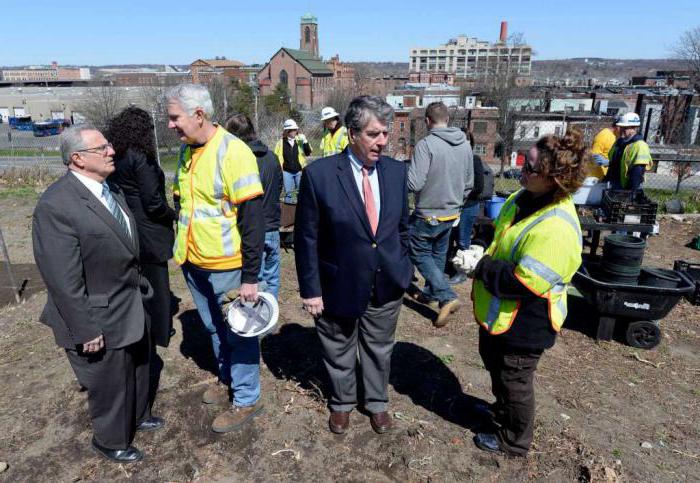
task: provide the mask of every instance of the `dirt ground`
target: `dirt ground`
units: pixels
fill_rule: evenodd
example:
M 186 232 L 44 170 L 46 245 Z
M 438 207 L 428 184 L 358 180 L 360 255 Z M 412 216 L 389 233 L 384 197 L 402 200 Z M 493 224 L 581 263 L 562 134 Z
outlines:
M 400 317 L 390 383 L 391 410 L 395 419 L 395 430 L 381 437 L 372 431 L 366 414 L 353 411 L 349 433 L 339 437 L 327 431 L 326 381 L 312 322 L 300 309 L 292 252 L 283 255 L 283 283 L 281 293 L 281 330 L 262 341 L 262 393 L 267 412 L 242 431 L 218 436 L 208 429 L 217 411 L 199 404 L 202 392 L 213 379 L 211 350 L 177 266 L 170 267 L 174 293 L 181 299 L 175 325 L 177 332 L 169 347 L 159 352 L 165 363 L 154 413 L 167 419 L 165 430 L 136 436 L 135 445 L 147 452 L 144 461 L 128 466 L 116 465 L 99 458 L 88 448 L 91 435 L 85 393 L 80 391 L 64 354 L 55 345 L 50 330 L 37 321 L 46 297 L 44 291 L 29 296 L 23 304 L 0 307 L 0 461 L 9 464 L 0 481 L 74 481 L 87 480 L 184 481 L 638 481 L 700 481 L 700 309 L 682 301 L 662 323 L 664 338 L 660 346 L 652 351 L 635 350 L 618 342 L 596 342 L 590 335 L 594 310 L 572 300 L 572 312 L 589 325 L 587 329 L 564 329 L 554 348 L 544 354 L 536 376 L 537 413 L 534 445 L 527 459 L 512 459 L 486 454 L 474 448 L 470 404 L 491 400 L 490 382 L 477 352 L 477 327 L 468 308 L 445 329 L 433 329 L 429 311 L 406 302 Z M 32 263 L 30 229 L 34 197 L 0 197 L 0 222 L 14 263 Z M 669 268 L 675 259 L 700 260 L 700 253 L 684 247 L 700 225 L 663 220 L 660 235 L 651 239 L 644 263 Z M 458 287 L 459 294 L 468 301 L 469 283 Z

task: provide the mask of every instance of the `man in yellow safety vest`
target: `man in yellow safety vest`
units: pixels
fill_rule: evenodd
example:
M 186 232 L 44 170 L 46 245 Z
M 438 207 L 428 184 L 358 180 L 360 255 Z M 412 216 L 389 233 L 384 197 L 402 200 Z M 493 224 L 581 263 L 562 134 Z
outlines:
M 644 173 L 651 169 L 653 164 L 649 146 L 638 132 L 641 122 L 638 114 L 632 112 L 625 114 L 619 118 L 616 124 L 620 129 L 620 136 L 610 150 L 608 157 L 610 161 L 608 172 L 605 179 L 610 182 L 612 189 L 639 190 L 644 181 Z
M 204 391 L 203 402 L 229 404 L 228 385 L 232 389 L 233 405 L 213 420 L 212 431 L 227 432 L 238 428 L 254 418 L 263 409 L 260 401 L 259 346 L 257 338 L 242 337 L 230 331 L 219 307 L 230 299 L 227 293 L 240 287 L 240 298 L 247 303 L 258 299 L 258 277 L 264 240 L 264 226 L 262 212 L 262 190 L 256 158 L 247 144 L 210 120 L 213 113 L 211 97 L 205 86 L 184 83 L 167 91 L 168 128 L 175 130 L 183 143 L 173 189 L 179 213 L 173 259 L 180 265 L 200 316 L 211 337 L 213 349 L 218 365 L 220 382 Z

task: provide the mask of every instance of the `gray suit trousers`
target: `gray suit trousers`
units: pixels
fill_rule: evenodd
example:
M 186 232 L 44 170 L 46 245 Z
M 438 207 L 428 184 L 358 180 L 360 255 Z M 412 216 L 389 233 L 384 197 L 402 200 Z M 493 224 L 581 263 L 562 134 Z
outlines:
M 388 384 L 390 373 L 390 362 L 394 344 L 394 336 L 398 317 L 402 303 L 402 297 L 381 306 L 369 305 L 363 315 L 356 319 L 322 315 L 316 322 L 317 331 L 320 339 L 324 364 L 328 372 L 331 383 L 331 395 L 329 406 L 332 411 L 351 411 L 357 404 L 357 379 L 356 370 L 358 354 L 364 390 L 364 408 L 371 413 L 379 413 L 387 410 L 388 400 Z

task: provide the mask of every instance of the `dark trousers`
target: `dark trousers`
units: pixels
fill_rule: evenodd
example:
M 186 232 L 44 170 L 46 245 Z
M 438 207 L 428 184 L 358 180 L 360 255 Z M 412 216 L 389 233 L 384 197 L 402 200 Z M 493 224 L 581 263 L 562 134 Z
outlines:
M 329 406 L 332 411 L 351 411 L 357 404 L 357 380 L 356 369 L 358 354 L 361 368 L 361 375 L 365 393 L 364 406 L 367 411 L 374 413 L 386 411 L 388 404 L 388 384 L 390 372 L 390 362 L 394 344 L 394 336 L 398 317 L 403 298 L 379 306 L 370 303 L 364 314 L 356 319 L 341 318 L 324 315 L 317 319 L 316 326 L 322 348 L 323 360 L 331 382 L 331 395 Z
M 535 407 L 534 382 L 534 374 L 543 351 L 531 349 L 502 348 L 495 340 L 498 336 L 490 336 L 482 328 L 479 339 L 479 352 L 486 368 L 490 374 L 492 382 L 492 391 L 496 399 L 493 409 L 496 423 L 500 425 L 497 434 L 503 450 L 507 453 L 520 456 L 526 455 L 533 440 Z
M 167 347 L 169 343 L 172 326 L 171 301 L 171 295 L 169 281 L 168 265 L 167 262 L 151 262 L 142 263 L 142 271 L 144 276 L 149 282 L 153 289 L 153 294 L 152 298 L 144 302 L 144 307 L 150 317 L 151 337 L 154 344 L 163 347 Z
M 66 350 L 69 361 L 80 384 L 88 390 L 88 403 L 95 441 L 100 445 L 109 449 L 127 449 L 133 440 L 136 426 L 151 416 L 149 402 L 149 362 L 150 344 L 146 330 L 141 341 L 119 349 L 103 350 L 97 354 L 85 355 L 75 350 Z

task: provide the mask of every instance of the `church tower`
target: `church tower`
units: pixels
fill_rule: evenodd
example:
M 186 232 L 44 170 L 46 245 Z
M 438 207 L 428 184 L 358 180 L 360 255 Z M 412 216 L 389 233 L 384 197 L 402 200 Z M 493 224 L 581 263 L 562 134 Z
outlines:
M 301 17 L 300 30 L 300 49 L 308 52 L 319 58 L 318 27 L 317 17 L 311 14 L 307 14 Z

